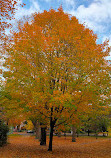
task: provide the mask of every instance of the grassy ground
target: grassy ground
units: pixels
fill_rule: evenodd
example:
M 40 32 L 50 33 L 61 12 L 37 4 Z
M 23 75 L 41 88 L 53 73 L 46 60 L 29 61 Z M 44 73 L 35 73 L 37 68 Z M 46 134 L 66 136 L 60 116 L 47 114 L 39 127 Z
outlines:
M 96 139 L 93 137 L 79 137 L 76 142 L 71 142 L 71 137 L 67 137 L 66 139 L 63 137 L 58 138 L 57 136 L 54 137 L 53 144 L 53 150 L 54 151 L 50 152 L 47 151 L 48 147 L 48 136 L 47 139 L 47 145 L 45 146 L 41 146 L 40 147 L 38 139 L 37 141 L 34 136 L 20 136 L 16 134 L 17 135 L 13 135 L 9 136 L 7 146 L 0 148 L 0 158 L 111 158 L 111 138 L 100 138 Z

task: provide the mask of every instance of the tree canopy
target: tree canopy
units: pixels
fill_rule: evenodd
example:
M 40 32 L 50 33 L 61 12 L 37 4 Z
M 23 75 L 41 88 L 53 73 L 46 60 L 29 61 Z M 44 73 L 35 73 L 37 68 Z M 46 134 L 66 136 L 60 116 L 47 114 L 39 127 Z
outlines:
M 52 143 L 53 131 L 54 127 L 68 120 L 74 118 L 75 114 L 81 115 L 83 111 L 88 110 L 95 105 L 99 105 L 104 106 L 108 104 L 109 100 L 109 84 L 110 80 L 109 71 L 109 67 L 106 62 L 105 58 L 109 53 L 108 41 L 106 41 L 102 44 L 97 44 L 97 35 L 94 34 L 93 31 L 87 28 L 82 24 L 79 23 L 76 17 L 66 14 L 63 10 L 61 6 L 57 11 L 52 9 L 48 11 L 44 11 L 43 13 L 36 13 L 31 16 L 32 21 L 18 22 L 18 32 L 13 32 L 12 41 L 6 45 L 6 50 L 8 54 L 8 58 L 6 59 L 5 66 L 10 70 L 4 74 L 4 78 L 5 77 L 7 81 L 7 85 L 12 95 L 17 95 L 26 102 L 25 108 L 28 107 L 28 109 L 36 112 L 41 114 L 43 121 L 45 118 L 50 126 L 50 135 L 49 150 L 52 150 Z

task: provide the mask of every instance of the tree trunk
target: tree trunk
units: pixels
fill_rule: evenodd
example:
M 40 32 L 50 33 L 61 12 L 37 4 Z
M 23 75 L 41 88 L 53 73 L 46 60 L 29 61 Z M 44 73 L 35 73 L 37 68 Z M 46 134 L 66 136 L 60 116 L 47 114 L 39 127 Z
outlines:
M 108 135 L 108 130 L 107 132 L 107 137 Z
M 41 127 L 41 134 L 40 145 L 46 145 L 46 127 Z
M 76 129 L 73 124 L 72 129 L 72 142 L 76 142 Z
M 103 131 L 103 137 L 105 137 L 105 133 Z
M 96 140 L 98 137 L 98 133 L 99 132 L 95 131 Z
M 50 132 L 49 145 L 48 151 L 52 151 L 52 147 L 53 135 L 53 131 L 55 123 L 55 121 L 52 121 L 52 116 L 50 119 Z
M 64 132 L 64 136 L 66 140 L 66 132 Z
M 88 128 L 88 136 L 90 136 L 90 130 Z
M 57 136 L 58 134 L 58 137 L 61 137 L 61 132 L 58 132 Z
M 35 139 L 39 139 L 39 141 L 41 137 L 41 133 L 40 122 L 37 120 L 32 120 L 33 126 L 34 124 L 35 135 Z
M 77 137 L 79 137 L 79 132 L 77 132 Z
M 41 136 L 41 131 L 40 124 L 37 120 L 35 127 L 35 138 L 40 140 Z

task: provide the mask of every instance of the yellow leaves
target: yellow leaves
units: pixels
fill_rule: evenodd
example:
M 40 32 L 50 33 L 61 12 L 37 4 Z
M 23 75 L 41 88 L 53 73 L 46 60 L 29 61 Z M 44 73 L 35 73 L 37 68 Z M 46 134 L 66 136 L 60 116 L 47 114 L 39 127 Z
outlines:
M 27 125 L 24 127 L 28 130 L 33 130 L 34 128 L 33 124 L 31 120 L 27 120 Z

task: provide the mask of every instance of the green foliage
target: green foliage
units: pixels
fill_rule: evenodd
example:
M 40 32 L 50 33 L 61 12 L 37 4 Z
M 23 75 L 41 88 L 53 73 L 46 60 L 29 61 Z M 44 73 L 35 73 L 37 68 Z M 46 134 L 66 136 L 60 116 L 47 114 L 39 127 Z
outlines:
M 85 131 L 94 132 L 94 133 L 101 132 L 106 132 L 108 129 L 110 122 L 110 121 L 107 115 L 96 115 L 95 117 L 93 116 L 94 117 L 89 117 L 85 120 L 84 121 L 84 125 Z

